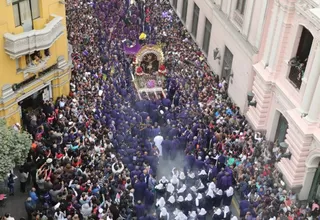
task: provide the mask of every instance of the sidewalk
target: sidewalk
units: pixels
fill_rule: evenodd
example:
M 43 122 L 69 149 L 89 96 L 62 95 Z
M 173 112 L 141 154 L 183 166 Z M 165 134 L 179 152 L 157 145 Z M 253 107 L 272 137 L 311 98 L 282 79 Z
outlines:
M 0 215 L 2 216 L 7 213 L 9 213 L 15 220 L 19 220 L 21 218 L 27 218 L 27 215 L 25 210 L 24 203 L 27 197 L 28 197 L 28 193 L 31 188 L 31 186 L 27 186 L 26 191 L 24 194 L 20 192 L 20 183 L 18 179 L 16 179 L 15 182 L 15 195 L 13 196 L 9 196 L 8 193 L 9 195 L 8 189 L 4 183 L 0 183 L 0 189 L 1 193 L 7 194 L 7 199 L 6 204 L 4 207 L 0 207 Z M 17 174 L 17 172 L 14 173 Z

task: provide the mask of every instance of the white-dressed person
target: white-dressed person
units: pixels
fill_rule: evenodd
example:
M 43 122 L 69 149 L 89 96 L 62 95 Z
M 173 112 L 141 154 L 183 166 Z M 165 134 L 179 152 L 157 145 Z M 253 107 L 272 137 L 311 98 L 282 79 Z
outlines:
M 161 137 L 160 133 L 159 135 L 155 136 L 154 139 L 155 146 L 158 148 L 159 152 L 159 156 L 162 156 L 163 154 L 163 152 L 162 145 L 161 145 L 164 139 L 162 135 Z
M 230 210 L 229 206 L 225 206 L 223 209 L 223 219 L 226 220 L 230 220 L 231 218 L 231 214 L 232 214 Z
M 160 215 L 159 216 L 160 220 L 169 220 L 170 218 L 170 216 L 166 208 L 164 206 L 162 209 L 161 207 Z
M 198 212 L 197 219 L 200 220 L 206 220 L 206 216 L 207 212 L 204 208 L 201 208 Z

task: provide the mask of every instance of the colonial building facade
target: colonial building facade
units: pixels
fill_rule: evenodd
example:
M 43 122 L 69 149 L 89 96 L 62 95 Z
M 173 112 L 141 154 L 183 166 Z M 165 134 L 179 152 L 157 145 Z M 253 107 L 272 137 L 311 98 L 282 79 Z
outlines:
M 192 36 L 199 46 L 207 56 L 208 61 L 214 72 L 224 78 L 229 82 L 228 92 L 231 98 L 240 108 L 243 113 L 247 108 L 247 92 L 251 90 L 253 79 L 252 65 L 255 61 L 262 41 L 263 34 L 263 28 L 267 20 L 266 15 L 268 8 L 268 1 L 254 0 L 170 0 L 173 7 Z
M 319 182 L 320 142 L 319 116 L 320 110 L 320 37 L 320 9 L 318 0 L 272 0 L 272 12 L 268 15 L 271 19 L 265 29 L 265 41 L 259 50 L 258 61 L 253 65 L 254 79 L 252 90 L 256 103 L 256 107 L 250 106 L 246 116 L 256 130 L 266 131 L 266 139 L 287 143 L 288 152 L 292 155 L 290 159 L 283 158 L 277 165 L 284 175 L 287 187 L 296 191 L 300 200 L 319 198 L 320 194 Z
M 0 118 L 6 119 L 8 125 L 19 123 L 24 110 L 30 110 L 37 107 L 43 101 L 56 98 L 60 96 L 69 94 L 69 84 L 71 68 L 71 59 L 69 59 L 71 48 L 68 44 L 66 27 L 65 6 L 65 2 L 60 0 L 6 0 L 0 2 L 0 43 L 1 47 L 0 56 Z
M 180 0 L 171 0 L 172 6 L 185 24 L 186 27 L 207 56 L 209 62 L 215 73 L 229 80 L 229 95 L 246 115 L 248 120 L 255 130 L 264 132 L 268 140 L 275 141 L 287 147 L 286 155 L 292 156 L 281 159 L 277 166 L 283 174 L 287 188 L 296 191 L 300 200 L 309 200 L 320 197 L 320 122 L 319 118 L 320 106 L 320 0 Z

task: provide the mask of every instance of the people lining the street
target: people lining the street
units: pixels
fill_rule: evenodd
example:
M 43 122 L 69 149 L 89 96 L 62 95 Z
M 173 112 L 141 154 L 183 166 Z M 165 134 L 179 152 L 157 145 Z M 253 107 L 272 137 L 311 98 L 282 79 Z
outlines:
M 143 220 L 170 219 L 181 220 L 194 219 L 235 220 L 237 213 L 232 213 L 231 208 L 233 198 L 239 200 L 240 217 L 246 219 L 303 219 L 318 216 L 318 200 L 304 208 L 298 204 L 295 193 L 287 190 L 279 172 L 274 167 L 274 156 L 272 150 L 260 134 L 254 132 L 236 105 L 228 98 L 228 79 L 220 78 L 211 71 L 204 55 L 183 26 L 167 1 L 149 0 L 68 0 L 66 6 L 67 12 L 68 38 L 73 47 L 73 67 L 70 86 L 70 94 L 57 99 L 45 101 L 36 114 L 33 112 L 24 118 L 24 126 L 33 136 L 33 142 L 26 164 L 20 168 L 21 192 L 25 191 L 25 183 L 30 179 L 32 183 L 25 206 L 29 219 L 73 219 L 132 219 Z M 135 59 L 124 52 L 124 42 L 160 45 L 164 53 L 167 71 L 164 88 L 165 96 L 159 97 L 142 94 L 142 99 L 139 98 L 131 77 L 134 73 Z M 184 162 L 160 177 L 161 165 L 169 161 L 176 161 L 181 156 Z

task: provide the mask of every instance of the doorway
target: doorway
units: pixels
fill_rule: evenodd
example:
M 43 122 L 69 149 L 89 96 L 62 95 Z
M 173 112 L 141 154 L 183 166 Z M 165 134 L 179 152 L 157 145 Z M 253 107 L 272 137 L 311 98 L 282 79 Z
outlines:
M 274 141 L 278 141 L 278 143 L 284 142 L 286 134 L 287 134 L 288 124 L 287 120 L 286 119 L 283 115 L 283 114 L 280 113 L 280 114 L 277 127 L 276 132 L 274 139 Z
M 316 199 L 320 200 L 320 164 L 319 164 L 314 176 L 312 184 L 309 192 L 308 201 L 312 201 L 312 200 Z
M 223 65 L 222 69 L 221 78 L 225 78 L 228 83 L 229 81 L 229 80 L 231 72 L 233 59 L 233 55 L 230 50 L 229 50 L 227 46 L 225 46 L 225 49 L 223 61 Z

